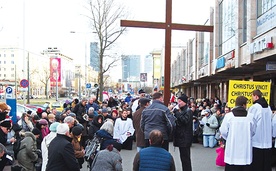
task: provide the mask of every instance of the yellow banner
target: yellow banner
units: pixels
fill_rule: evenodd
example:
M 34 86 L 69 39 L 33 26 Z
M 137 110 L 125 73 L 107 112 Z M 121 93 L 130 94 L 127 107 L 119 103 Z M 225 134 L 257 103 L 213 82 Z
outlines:
M 270 91 L 271 83 L 269 82 L 264 82 L 248 81 L 230 80 L 229 81 L 228 102 L 228 106 L 231 107 L 235 107 L 235 101 L 238 96 L 244 96 L 248 98 L 248 102 L 247 107 L 250 107 L 252 104 L 252 94 L 253 90 L 259 89 L 262 92 L 263 96 L 269 104 L 270 98 Z

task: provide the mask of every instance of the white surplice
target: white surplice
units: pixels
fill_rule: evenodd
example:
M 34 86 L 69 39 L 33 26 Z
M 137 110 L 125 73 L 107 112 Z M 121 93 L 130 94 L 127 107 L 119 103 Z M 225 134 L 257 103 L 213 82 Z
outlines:
M 231 111 L 230 113 L 226 114 L 222 123 L 220 130 L 222 137 L 226 140 L 225 153 L 225 157 L 224 159 L 225 163 L 233 165 L 247 165 L 251 164 L 253 155 L 252 152 L 252 136 L 255 134 L 256 124 L 254 123 L 252 118 L 244 117 L 235 117 Z

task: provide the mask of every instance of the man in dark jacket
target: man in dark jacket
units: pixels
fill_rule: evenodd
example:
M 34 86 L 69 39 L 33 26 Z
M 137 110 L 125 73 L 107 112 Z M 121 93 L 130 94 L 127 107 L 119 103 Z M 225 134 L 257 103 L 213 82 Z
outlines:
M 162 147 L 168 151 L 169 147 L 169 138 L 172 134 L 175 123 L 175 118 L 168 108 L 168 107 L 164 105 L 163 100 L 163 96 L 161 93 L 157 92 L 153 94 L 153 100 L 151 105 L 144 109 L 142 113 L 141 124 L 141 128 L 144 133 L 147 148 L 149 145 L 149 135 L 152 130 L 156 129 L 162 132 L 164 139 L 164 143 L 163 141 Z
M 174 160 L 172 156 L 169 152 L 162 148 L 161 147 L 161 146 L 163 142 L 163 137 L 162 133 L 158 130 L 154 130 L 150 132 L 150 147 L 140 150 L 136 155 L 133 162 L 133 171 L 146 170 L 154 170 L 171 171 L 175 171 L 175 165 Z M 154 156 L 156 157 L 151 157 Z
M 174 109 L 174 115 L 177 119 L 176 123 L 176 127 L 174 137 L 174 146 L 179 147 L 180 154 L 180 158 L 182 163 L 182 167 L 183 171 L 192 171 L 190 155 L 190 148 L 192 144 L 193 138 L 193 114 L 191 110 L 189 109 L 188 104 L 188 97 L 185 95 L 183 95 L 178 98 L 178 109 Z
M 88 138 L 88 131 L 87 126 L 88 122 L 88 116 L 86 112 L 86 109 L 87 99 L 83 98 L 75 107 L 72 112 L 76 114 L 76 118 L 81 125 L 82 125 L 84 129 L 83 128 L 81 139 L 83 147 L 84 145 L 85 147 L 85 143 Z M 84 116 L 85 114 L 87 116 L 85 118 Z M 87 120 L 85 119 L 86 118 L 87 118 Z
M 143 148 L 145 147 L 145 143 L 144 134 L 141 129 L 140 126 L 142 112 L 146 107 L 150 105 L 150 99 L 146 98 L 141 98 L 139 101 L 141 107 L 135 112 L 134 111 L 133 118 L 133 124 L 135 131 L 136 140 L 137 150 L 138 152 Z
M 75 107 L 72 112 L 76 114 L 76 118 L 79 122 L 80 123 L 82 124 L 86 122 L 86 120 L 84 120 L 83 115 L 86 114 L 86 109 L 87 99 L 82 99 L 81 102 L 78 103 Z
M 48 162 L 46 167 L 46 171 L 70 171 L 80 171 L 79 165 L 74 154 L 74 150 L 69 137 L 70 136 L 68 124 L 64 123 L 57 125 L 57 135 L 51 142 L 48 149 Z

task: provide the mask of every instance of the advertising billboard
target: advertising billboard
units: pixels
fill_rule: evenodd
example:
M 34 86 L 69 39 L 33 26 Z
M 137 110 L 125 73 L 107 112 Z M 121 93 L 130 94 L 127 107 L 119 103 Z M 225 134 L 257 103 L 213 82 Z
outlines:
M 51 57 L 50 60 L 50 79 L 51 85 L 56 83 L 56 81 L 59 82 L 61 82 L 61 59 L 59 58 Z

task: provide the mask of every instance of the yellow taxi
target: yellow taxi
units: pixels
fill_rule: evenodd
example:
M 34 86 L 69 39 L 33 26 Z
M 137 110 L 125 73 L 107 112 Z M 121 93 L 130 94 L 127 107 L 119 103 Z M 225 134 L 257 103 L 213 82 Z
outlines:
M 46 108 L 46 107 L 50 107 L 50 109 L 51 109 L 55 108 L 58 112 L 62 112 L 63 110 L 63 103 L 59 101 L 54 101 L 56 102 L 44 102 L 46 103 L 42 106 Z

